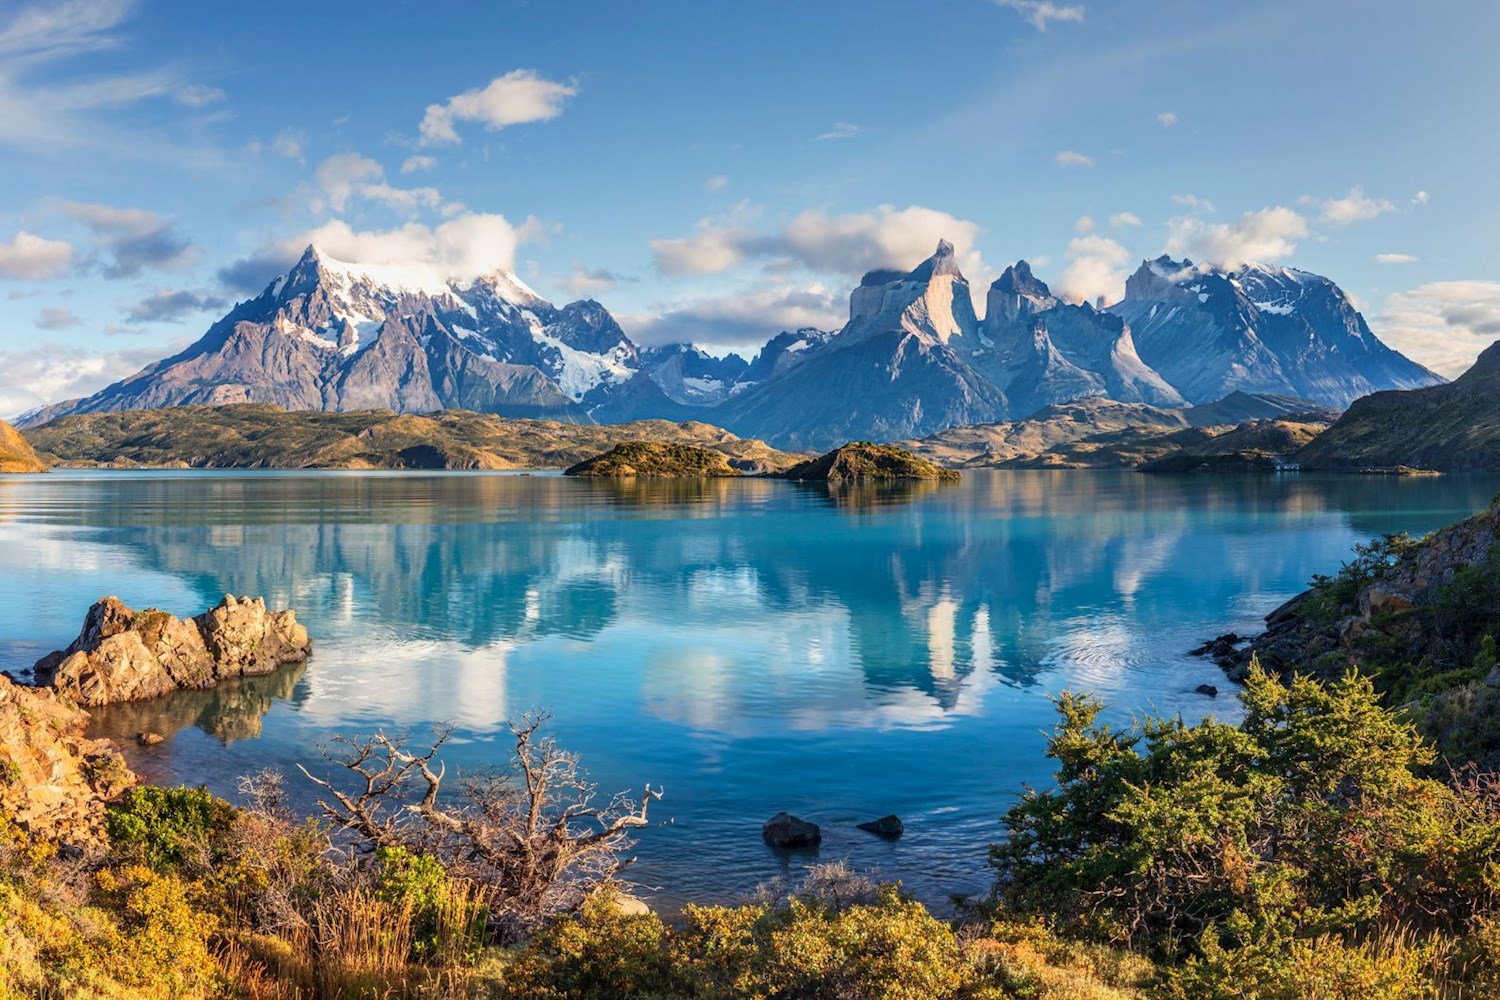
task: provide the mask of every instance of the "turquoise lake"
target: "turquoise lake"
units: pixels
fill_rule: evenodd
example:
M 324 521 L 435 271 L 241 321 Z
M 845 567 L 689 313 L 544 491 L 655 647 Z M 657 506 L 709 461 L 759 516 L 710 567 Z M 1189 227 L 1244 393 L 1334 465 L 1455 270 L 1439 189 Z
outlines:
M 447 756 L 450 772 L 503 764 L 509 749 L 505 721 L 535 707 L 552 711 L 558 740 L 580 754 L 602 792 L 665 787 L 652 815 L 670 823 L 641 833 L 629 875 L 659 907 L 736 897 L 768 878 L 798 871 L 813 855 L 778 856 L 760 842 L 760 823 L 783 808 L 824 826 L 820 853 L 898 880 L 928 902 L 986 890 L 985 848 L 1024 782 L 1048 781 L 1044 731 L 1053 723 L 1049 696 L 1067 688 L 1098 692 L 1121 722 L 1140 710 L 1234 717 L 1238 704 L 1218 668 L 1185 652 L 1213 634 L 1256 631 L 1261 616 L 1348 557 L 1352 544 L 1391 531 L 1427 532 L 1484 507 L 1500 488 L 1499 477 L 1150 476 L 1107 472 L 972 472 L 954 486 L 832 492 L 821 486 L 759 480 L 649 483 L 572 480 L 553 475 L 366 473 L 63 472 L 0 479 L 0 668 L 18 671 L 75 636 L 89 603 L 110 592 L 131 605 L 194 615 L 227 593 L 264 595 L 272 606 L 294 608 L 315 639 L 313 660 L 271 677 L 99 712 L 95 731 L 121 738 L 133 766 L 151 781 L 200 784 L 232 796 L 237 775 L 277 766 L 309 810 L 313 796 L 293 765 L 321 763 L 316 747 L 334 734 L 452 723 L 459 733 Z M 887 844 L 853 825 L 894 811 L 907 823 L 906 837 Z M 139 748 L 129 737 L 147 728 L 169 737 L 159 747 Z M 1217 700 L 1193 692 L 1201 682 L 1220 687 Z

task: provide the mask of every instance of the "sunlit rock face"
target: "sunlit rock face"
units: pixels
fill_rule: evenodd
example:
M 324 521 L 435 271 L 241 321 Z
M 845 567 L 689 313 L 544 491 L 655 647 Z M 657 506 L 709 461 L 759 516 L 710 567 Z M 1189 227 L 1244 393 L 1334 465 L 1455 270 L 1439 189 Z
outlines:
M 1384 389 L 1421 387 L 1441 383 L 1443 379 L 1380 342 L 1341 289 L 1326 277 L 1286 267 L 1247 262 L 1231 269 L 1163 256 L 1145 263 L 1128 279 L 1124 299 L 1108 310 L 1129 324 L 1139 357 L 1168 380 L 1191 403 L 1207 403 L 1236 390 L 1293 395 L 1341 407 L 1362 396 Z

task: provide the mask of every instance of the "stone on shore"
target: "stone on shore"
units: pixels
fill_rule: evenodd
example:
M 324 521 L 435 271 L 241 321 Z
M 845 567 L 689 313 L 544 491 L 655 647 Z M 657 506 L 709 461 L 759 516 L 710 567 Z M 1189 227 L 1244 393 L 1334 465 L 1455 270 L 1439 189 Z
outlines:
M 816 846 L 821 842 L 821 830 L 817 825 L 783 811 L 778 813 L 764 824 L 762 830 L 763 838 L 768 845 L 781 849 L 787 849 Z
M 227 594 L 218 606 L 194 618 L 180 619 L 157 609 L 135 612 L 111 595 L 89 608 L 82 631 L 72 644 L 39 660 L 34 668 L 37 683 L 66 694 L 79 705 L 89 707 L 155 698 L 177 690 L 208 688 L 229 677 L 267 675 L 283 664 L 305 660 L 311 652 L 311 639 L 292 611 L 268 612 L 262 598 L 236 598 Z
M 87 738 L 85 729 L 89 716 L 52 691 L 26 687 L 0 675 L 0 815 L 31 836 L 55 843 L 101 847 L 107 842 L 104 830 L 105 805 L 137 782 L 112 741 Z

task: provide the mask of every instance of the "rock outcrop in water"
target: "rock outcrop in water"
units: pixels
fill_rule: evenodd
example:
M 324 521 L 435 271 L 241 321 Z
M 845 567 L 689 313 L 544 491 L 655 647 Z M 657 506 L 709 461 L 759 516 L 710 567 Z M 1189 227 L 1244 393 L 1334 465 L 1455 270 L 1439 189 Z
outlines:
M 268 612 L 262 598 L 236 598 L 227 594 L 218 606 L 191 619 L 180 619 L 156 608 L 135 612 L 111 595 L 91 606 L 78 638 L 65 649 L 42 658 L 35 666 L 37 682 L 63 693 L 87 707 L 154 698 L 182 689 L 204 689 L 228 678 L 268 674 L 284 664 L 305 660 L 311 652 L 311 639 L 292 611 Z
M 721 452 L 691 445 L 641 441 L 620 443 L 608 452 L 585 460 L 567 469 L 564 475 L 586 477 L 708 478 L 741 476 L 742 472 L 732 466 Z
M 803 481 L 852 482 L 910 480 L 936 480 L 955 481 L 960 478 L 957 471 L 940 467 L 899 447 L 854 441 L 814 459 L 795 465 L 784 473 L 784 478 Z
M 778 813 L 764 824 L 762 830 L 763 840 L 770 846 L 780 849 L 791 849 L 817 846 L 821 842 L 822 836 L 820 826 L 783 811 Z
M 90 739 L 84 733 L 89 716 L 49 690 L 31 689 L 0 675 L 0 813 L 30 836 L 49 841 L 83 846 L 104 845 L 105 804 L 135 783 L 136 779 L 111 741 Z

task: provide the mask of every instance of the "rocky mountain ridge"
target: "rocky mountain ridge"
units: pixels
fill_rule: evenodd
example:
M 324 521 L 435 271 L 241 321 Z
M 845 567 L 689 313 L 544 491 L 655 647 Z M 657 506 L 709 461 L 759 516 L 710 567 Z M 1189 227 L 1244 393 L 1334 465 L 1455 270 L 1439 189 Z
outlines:
M 1433 384 L 1440 379 L 1380 343 L 1337 286 L 1325 278 L 1292 269 L 1249 264 L 1229 271 L 1164 257 L 1144 263 L 1127 285 L 1126 299 L 1107 310 L 1064 302 L 1020 260 L 991 284 L 982 321 L 951 244 L 942 240 L 933 255 L 910 271 L 868 272 L 850 295 L 849 321 L 836 333 L 803 329 L 774 336 L 753 359 L 718 357 L 689 344 L 640 349 L 601 304 L 588 299 L 555 308 L 507 271 L 455 283 L 420 269 L 347 264 L 310 247 L 297 264 L 253 299 L 239 304 L 193 345 L 86 399 L 67 401 L 27 415 L 23 425 L 36 427 L 60 415 L 184 405 L 267 402 L 291 409 L 342 411 L 377 408 L 406 413 L 459 409 L 583 424 L 697 416 L 786 448 L 821 448 L 852 439 L 893 440 L 923 436 L 952 427 L 1018 419 L 1051 405 L 1095 397 L 1165 408 L 1208 402 L 1239 389 L 1307 398 L 1337 406 L 1375 389 Z

